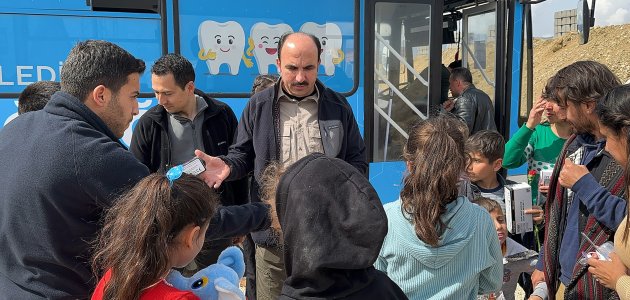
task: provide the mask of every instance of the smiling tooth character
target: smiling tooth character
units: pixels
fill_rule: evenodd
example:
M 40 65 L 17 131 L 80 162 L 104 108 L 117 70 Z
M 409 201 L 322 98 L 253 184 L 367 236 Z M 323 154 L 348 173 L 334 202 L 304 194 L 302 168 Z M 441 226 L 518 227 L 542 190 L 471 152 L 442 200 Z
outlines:
M 292 27 L 284 23 L 272 25 L 262 22 L 258 22 L 252 26 L 249 41 L 249 47 L 246 53 L 250 56 L 254 56 L 256 60 L 260 74 L 268 74 L 269 70 L 269 65 L 276 65 L 279 38 L 286 32 L 293 32 Z
M 322 46 L 322 52 L 320 56 L 322 66 L 324 66 L 325 74 L 329 76 L 334 75 L 336 65 L 340 64 L 343 60 L 345 55 L 341 48 L 342 44 L 342 36 L 341 31 L 338 25 L 333 23 L 326 23 L 321 25 L 313 22 L 306 22 L 301 26 L 300 31 L 312 34 L 318 38 Z
M 243 29 L 239 23 L 232 21 L 222 23 L 208 20 L 201 23 L 198 30 L 198 40 L 200 48 L 198 55 L 201 60 L 205 60 L 211 74 L 215 75 L 219 73 L 220 66 L 223 64 L 228 64 L 231 76 L 238 74 L 245 44 L 245 35 Z

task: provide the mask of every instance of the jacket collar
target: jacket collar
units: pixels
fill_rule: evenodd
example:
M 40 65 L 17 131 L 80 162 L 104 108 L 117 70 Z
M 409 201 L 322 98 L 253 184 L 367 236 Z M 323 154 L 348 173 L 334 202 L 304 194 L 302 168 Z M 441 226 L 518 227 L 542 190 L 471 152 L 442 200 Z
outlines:
M 147 117 L 164 127 L 166 127 L 168 122 L 168 112 L 164 108 L 164 107 L 158 104 L 154 108 L 150 109 L 144 113 Z M 195 95 L 201 96 L 205 101 L 208 106 L 203 112 L 204 116 L 204 122 L 208 119 L 214 116 L 220 112 L 220 108 L 215 102 L 215 101 L 202 91 L 198 89 L 195 89 Z
M 468 91 L 474 89 L 476 89 L 475 85 L 471 83 L 462 91 L 461 95 L 462 94 L 463 94 Z
M 106 135 L 126 149 L 127 148 L 111 130 L 105 122 L 93 111 L 77 98 L 65 92 L 57 91 L 51 98 L 45 107 L 44 110 L 52 114 L 68 117 L 77 120 L 85 121 L 99 131 Z

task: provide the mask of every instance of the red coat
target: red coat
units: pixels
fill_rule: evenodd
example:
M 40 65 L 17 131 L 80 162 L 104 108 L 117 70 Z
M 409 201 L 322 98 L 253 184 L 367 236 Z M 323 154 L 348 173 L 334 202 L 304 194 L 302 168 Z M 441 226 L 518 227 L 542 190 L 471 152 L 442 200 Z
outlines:
M 162 280 L 156 284 L 149 288 L 144 290 L 140 295 L 139 299 L 142 300 L 199 300 L 201 299 L 189 291 L 181 291 L 169 285 L 166 281 Z M 104 276 L 99 282 L 92 296 L 91 300 L 102 300 L 105 286 L 109 281 L 111 277 L 111 270 L 108 270 Z

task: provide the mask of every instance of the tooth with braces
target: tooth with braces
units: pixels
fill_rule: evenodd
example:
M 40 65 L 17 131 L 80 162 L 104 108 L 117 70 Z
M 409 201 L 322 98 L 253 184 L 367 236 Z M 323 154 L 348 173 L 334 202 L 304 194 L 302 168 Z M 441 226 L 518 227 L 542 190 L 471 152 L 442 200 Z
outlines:
M 340 64 L 344 60 L 345 55 L 342 49 L 342 36 L 341 31 L 338 25 L 334 23 L 319 24 L 312 22 L 306 22 L 301 26 L 300 31 L 312 34 L 318 38 L 322 46 L 322 52 L 320 55 L 321 63 L 324 67 L 325 73 L 328 77 L 334 75 L 336 65 Z
M 255 57 L 258 68 L 260 74 L 269 74 L 269 65 L 276 65 L 279 38 L 285 33 L 293 31 L 290 25 L 282 23 L 273 25 L 262 22 L 258 22 L 253 25 L 250 32 L 249 45 L 246 55 Z
M 206 20 L 200 24 L 198 31 L 198 40 L 200 48 L 198 55 L 199 59 L 206 61 L 210 74 L 214 75 L 219 74 L 220 66 L 228 63 L 230 75 L 234 75 L 238 74 L 242 56 L 244 58 L 245 35 L 243 29 L 239 23 L 232 21 L 221 23 L 210 20 Z

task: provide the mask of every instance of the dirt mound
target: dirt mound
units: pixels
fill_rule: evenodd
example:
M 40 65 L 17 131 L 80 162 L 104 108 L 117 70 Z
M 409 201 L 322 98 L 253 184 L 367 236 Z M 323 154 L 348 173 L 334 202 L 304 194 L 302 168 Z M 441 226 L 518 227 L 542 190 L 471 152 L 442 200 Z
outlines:
M 630 39 L 630 24 L 592 28 L 590 33 L 589 42 L 583 45 L 579 45 L 579 38 L 577 33 L 573 33 L 552 39 L 534 39 L 534 43 L 533 47 L 534 51 L 534 84 L 533 88 L 534 102 L 542 90 L 548 78 L 552 76 L 560 69 L 576 61 L 585 60 L 592 60 L 597 61 L 606 65 L 624 82 L 630 80 L 630 46 L 627 44 Z M 521 116 L 528 115 L 522 104 L 521 109 Z M 525 89 L 525 83 L 522 88 Z
M 583 45 L 579 45 L 579 39 L 577 33 L 573 33 L 560 37 L 552 39 L 534 39 L 534 95 L 537 95 L 536 91 L 541 91 L 547 79 L 553 75 L 559 69 L 576 61 L 583 60 L 592 60 L 597 61 L 606 65 L 624 82 L 630 79 L 630 46 L 627 44 L 630 39 L 630 24 L 616 26 L 596 27 L 591 30 L 590 35 L 589 42 Z

